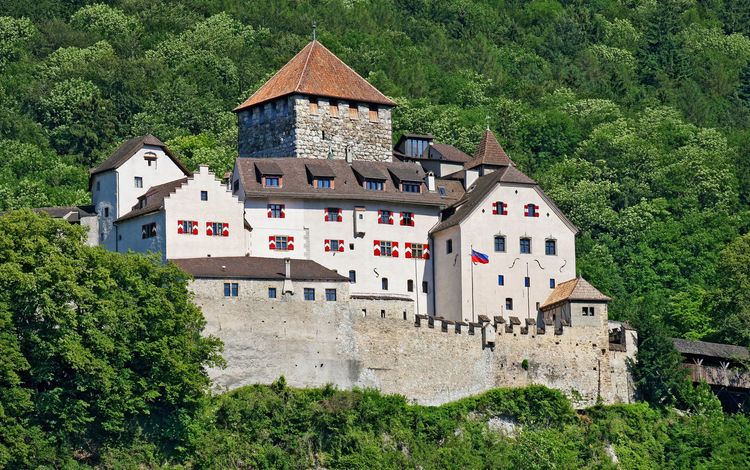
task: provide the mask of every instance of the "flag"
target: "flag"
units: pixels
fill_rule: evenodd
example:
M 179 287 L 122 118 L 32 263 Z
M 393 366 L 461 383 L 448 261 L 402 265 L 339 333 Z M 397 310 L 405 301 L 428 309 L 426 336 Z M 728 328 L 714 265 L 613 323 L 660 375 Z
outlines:
M 471 254 L 471 258 L 473 263 L 487 264 L 489 261 L 488 255 L 476 251 L 472 249 Z

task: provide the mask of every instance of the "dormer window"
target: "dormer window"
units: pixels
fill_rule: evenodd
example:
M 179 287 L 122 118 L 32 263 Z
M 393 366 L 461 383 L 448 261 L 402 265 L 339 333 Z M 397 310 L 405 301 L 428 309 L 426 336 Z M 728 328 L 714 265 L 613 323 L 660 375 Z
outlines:
M 276 188 L 280 187 L 281 183 L 281 178 L 278 176 L 264 176 L 263 179 L 263 186 L 269 188 Z
M 373 191 L 384 191 L 384 181 L 382 180 L 370 179 L 365 179 L 365 189 Z
M 318 189 L 332 189 L 333 187 L 333 178 L 327 177 L 321 177 L 315 179 L 315 188 Z
M 401 184 L 401 188 L 402 192 L 415 193 L 420 193 L 421 188 L 421 184 L 416 182 L 402 182 Z

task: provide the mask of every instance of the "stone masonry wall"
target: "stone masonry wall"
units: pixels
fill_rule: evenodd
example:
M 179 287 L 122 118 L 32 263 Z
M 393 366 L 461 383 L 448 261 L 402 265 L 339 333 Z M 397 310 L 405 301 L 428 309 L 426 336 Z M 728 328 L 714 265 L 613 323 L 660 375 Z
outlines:
M 219 336 L 224 341 L 227 366 L 224 370 L 212 370 L 211 375 L 220 391 L 252 383 L 271 383 L 283 374 L 290 386 L 303 387 L 320 386 L 330 383 L 340 388 L 375 387 L 386 393 L 401 394 L 418 403 L 436 405 L 499 387 L 510 387 L 539 384 L 562 390 L 579 407 L 596 404 L 598 396 L 604 403 L 627 402 L 633 398 L 624 357 L 635 351 L 610 353 L 607 338 L 598 328 L 565 327 L 561 336 L 550 331 L 540 336 L 532 325 L 525 335 L 518 324 L 509 332 L 503 324 L 485 324 L 485 340 L 494 343 L 494 348 L 483 347 L 482 330 L 477 327 L 471 336 L 466 325 L 459 334 L 454 325 L 435 320 L 431 325 L 424 319 L 417 328 L 413 314 L 407 317 L 370 315 L 368 311 L 379 312 L 382 302 L 372 300 L 366 316 L 361 314 L 362 300 L 358 301 L 356 309 L 347 302 L 285 303 L 259 300 L 251 302 L 221 302 L 209 296 L 196 293 L 196 302 L 202 309 L 207 320 L 207 333 Z
M 277 100 L 238 112 L 238 148 L 240 157 L 295 157 L 295 123 L 293 101 L 288 97 L 284 97 Z

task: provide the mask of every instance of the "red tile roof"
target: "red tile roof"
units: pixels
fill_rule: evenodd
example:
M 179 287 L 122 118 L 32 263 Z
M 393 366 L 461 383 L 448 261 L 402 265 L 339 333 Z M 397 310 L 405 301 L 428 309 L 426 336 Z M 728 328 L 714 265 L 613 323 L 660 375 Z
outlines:
M 236 112 L 280 97 L 297 93 L 302 94 L 394 106 L 396 104 L 384 95 L 353 70 L 320 43 L 314 40 L 306 46 L 249 98 L 234 110 Z
M 543 310 L 554 306 L 566 301 L 586 301 L 607 302 L 612 299 L 603 294 L 582 277 L 578 277 L 558 284 L 540 308 Z
M 465 169 L 470 169 L 482 165 L 506 166 L 510 166 L 514 165 L 497 140 L 492 132 L 488 128 L 485 132 L 475 152 L 473 159 L 465 164 Z

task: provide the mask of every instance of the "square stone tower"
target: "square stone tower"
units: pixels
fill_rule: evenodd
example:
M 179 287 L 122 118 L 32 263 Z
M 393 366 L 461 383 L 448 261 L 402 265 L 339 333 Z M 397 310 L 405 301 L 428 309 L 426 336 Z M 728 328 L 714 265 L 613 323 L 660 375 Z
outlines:
M 238 116 L 240 157 L 284 157 L 386 161 L 392 161 L 392 134 L 391 111 L 395 104 L 318 42 L 314 39 L 248 99 L 234 110 Z

